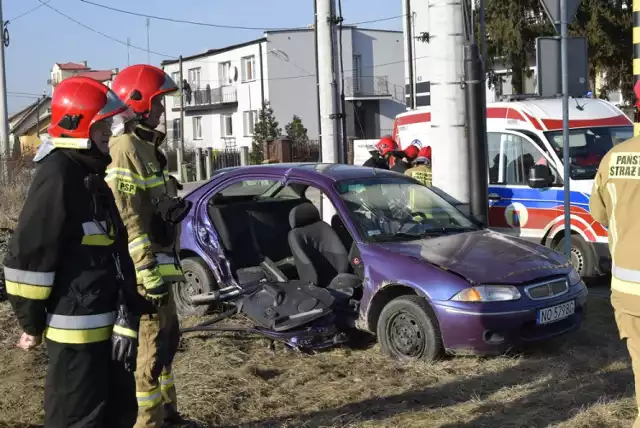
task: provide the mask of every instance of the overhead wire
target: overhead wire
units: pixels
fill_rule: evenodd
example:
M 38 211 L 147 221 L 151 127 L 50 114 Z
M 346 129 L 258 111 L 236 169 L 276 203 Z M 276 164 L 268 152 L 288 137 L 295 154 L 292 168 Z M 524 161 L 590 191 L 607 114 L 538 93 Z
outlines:
M 230 29 L 247 30 L 278 30 L 283 28 L 272 28 L 256 27 L 240 26 L 208 23 L 197 21 L 184 20 L 160 16 L 141 13 L 125 10 L 86 0 L 80 0 L 81 2 L 109 10 L 135 16 L 144 17 L 176 23 L 183 23 L 193 25 L 209 27 Z
M 18 95 L 24 96 L 41 97 L 46 94 L 37 94 L 35 93 L 23 92 L 7 91 L 7 94 Z
M 178 58 L 176 56 L 170 55 L 163 53 L 152 51 L 145 48 L 130 44 L 125 41 L 116 38 L 93 28 L 60 11 L 46 2 L 42 0 L 37 0 L 44 6 L 50 9 L 56 13 L 77 24 L 93 32 L 111 40 L 126 46 L 142 51 L 152 53 L 152 54 L 168 58 L 174 59 Z
M 41 2 L 40 3 L 40 4 L 30 9 L 15 17 L 8 20 L 6 20 L 6 24 L 13 22 L 39 9 L 45 5 Z M 48 3 L 52 0 L 46 0 L 44 3 Z
M 88 30 L 120 44 L 136 49 L 143 52 L 149 52 L 155 55 L 167 58 L 173 62 L 177 62 L 179 57 L 179 56 L 148 50 L 143 47 L 133 45 L 89 26 L 48 4 L 52 0 L 38 0 L 41 4 L 61 16 L 79 25 Z M 263 80 L 273 81 L 271 80 L 287 80 L 311 77 L 316 77 L 316 74 L 309 74 L 293 76 L 271 77 Z M 362 69 L 374 68 L 401 63 L 405 60 L 401 60 L 364 67 Z M 216 61 L 198 59 L 193 60 L 186 60 L 190 62 L 203 63 L 218 62 Z M 93 4 L 95 3 L 85 0 L 80 0 L 83 2 Z M 397 18 L 398 16 L 385 18 L 381 20 Z M 352 72 L 355 70 L 351 69 L 352 70 L 344 70 L 347 72 Z M 98 6 L 104 6 L 97 3 L 94 4 Z M 425 56 L 414 59 L 427 58 Z M 370 22 L 372 21 L 364 21 L 361 23 Z M 404 15 L 400 15 L 399 17 L 405 16 Z
M 83 3 L 125 14 L 176 23 L 181 23 L 199 26 L 229 29 L 263 31 L 276 31 L 286 29 L 282 27 L 254 27 L 234 25 L 218 24 L 172 18 L 164 16 L 153 15 L 117 8 L 103 4 L 94 2 L 90 0 L 79 0 Z M 401 18 L 405 15 L 399 15 L 395 16 L 387 17 L 360 22 L 345 24 L 350 26 L 372 23 L 382 22 L 400 18 Z

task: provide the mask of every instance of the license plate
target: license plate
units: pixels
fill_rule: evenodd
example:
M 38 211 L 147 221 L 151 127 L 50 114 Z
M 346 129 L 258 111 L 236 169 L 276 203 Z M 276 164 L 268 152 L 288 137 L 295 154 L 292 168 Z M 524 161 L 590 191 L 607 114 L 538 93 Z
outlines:
M 568 302 L 539 310 L 537 320 L 537 324 L 540 325 L 552 323 L 566 318 L 575 313 L 575 301 L 572 300 Z

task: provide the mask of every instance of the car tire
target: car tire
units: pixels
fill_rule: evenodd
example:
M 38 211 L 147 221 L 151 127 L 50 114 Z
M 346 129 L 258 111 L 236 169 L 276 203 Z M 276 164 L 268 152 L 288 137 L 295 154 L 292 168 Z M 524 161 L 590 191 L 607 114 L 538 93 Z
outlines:
M 416 295 L 405 295 L 394 299 L 385 305 L 381 312 L 377 325 L 377 337 L 384 353 L 394 359 L 405 361 L 419 360 L 428 361 L 435 360 L 443 354 L 443 343 L 437 318 L 425 299 Z
M 177 314 L 184 316 L 200 316 L 206 314 L 212 307 L 212 305 L 192 305 L 190 297 L 193 295 L 206 293 L 218 289 L 218 284 L 209 268 L 204 260 L 198 257 L 190 257 L 181 260 L 182 269 L 185 276 L 186 282 L 177 282 L 173 284 L 173 293 Z
M 591 247 L 580 235 L 574 234 L 571 237 L 571 263 L 580 276 L 585 279 L 595 278 L 598 274 L 596 267 L 595 259 Z M 564 254 L 564 248 L 565 238 L 562 238 L 555 247 L 555 250 Z

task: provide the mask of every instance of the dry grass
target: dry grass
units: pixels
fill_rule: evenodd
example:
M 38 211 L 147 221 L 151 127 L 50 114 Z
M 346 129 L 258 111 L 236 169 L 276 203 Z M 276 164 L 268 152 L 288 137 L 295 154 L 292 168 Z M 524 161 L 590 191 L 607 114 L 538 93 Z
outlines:
M 524 354 L 497 358 L 453 358 L 433 364 L 399 364 L 382 356 L 377 346 L 359 350 L 337 349 L 311 356 L 298 354 L 279 347 L 272 351 L 265 340 L 245 340 L 240 337 L 192 333 L 185 336 L 174 366 L 177 381 L 180 407 L 188 416 L 214 427 L 348 427 L 352 428 L 387 427 L 417 428 L 432 427 L 629 427 L 637 411 L 633 394 L 633 380 L 626 348 L 618 339 L 609 303 L 605 299 L 589 298 L 588 318 L 580 332 Z M 1 303 L 0 312 L 0 426 L 18 426 L 17 421 L 23 424 L 38 424 L 42 417 L 42 397 L 45 355 L 42 349 L 28 354 L 15 348 L 18 331 L 6 303 Z M 197 320 L 187 319 L 184 324 L 192 324 Z
M 8 169 L 10 173 L 9 177 L 2 177 L 0 174 L 0 229 L 12 229 L 15 227 L 27 193 L 33 172 L 33 163 L 31 160 L 34 156 L 26 156 L 15 160 L 10 160 Z

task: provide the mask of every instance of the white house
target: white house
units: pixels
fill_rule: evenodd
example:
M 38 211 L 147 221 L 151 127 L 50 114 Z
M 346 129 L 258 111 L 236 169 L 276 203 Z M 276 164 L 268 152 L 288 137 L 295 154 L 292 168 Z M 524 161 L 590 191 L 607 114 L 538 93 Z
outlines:
M 253 128 L 263 101 L 268 100 L 282 130 L 294 115 L 300 116 L 311 140 L 318 138 L 318 106 L 314 32 L 312 28 L 267 31 L 262 38 L 223 48 L 210 50 L 199 54 L 183 57 L 183 79 L 189 84 L 185 91 L 184 112 L 185 123 L 184 130 L 185 145 L 223 149 L 251 145 Z M 404 102 L 402 32 L 344 27 L 342 48 L 345 74 L 345 93 L 347 120 L 347 135 L 356 138 L 376 138 L 392 129 L 395 115 L 405 110 Z M 169 144 L 174 145 L 180 138 L 180 95 L 166 99 L 166 115 Z M 178 61 L 171 60 L 162 62 L 163 69 L 178 83 L 180 74 Z
M 81 63 L 75 63 L 71 62 L 63 63 L 55 63 L 51 70 L 50 77 L 47 83 L 51 85 L 52 93 L 58 83 L 67 78 L 73 76 L 82 76 L 89 77 L 102 83 L 110 87 L 113 77 L 119 72 L 118 68 L 107 70 L 94 70 L 89 67 L 86 60 Z

